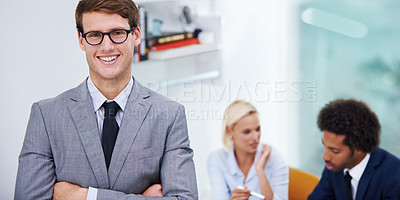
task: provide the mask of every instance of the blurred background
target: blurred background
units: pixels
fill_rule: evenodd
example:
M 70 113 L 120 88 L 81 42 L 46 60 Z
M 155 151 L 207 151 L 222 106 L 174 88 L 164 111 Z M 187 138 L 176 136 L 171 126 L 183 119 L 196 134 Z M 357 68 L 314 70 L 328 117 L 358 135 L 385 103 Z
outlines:
M 224 110 L 235 99 L 249 100 L 259 110 L 262 133 L 261 141 L 278 149 L 290 167 L 298 168 L 320 176 L 324 166 L 322 159 L 323 147 L 321 140 L 322 135 L 316 124 L 317 114 L 323 105 L 336 98 L 354 98 L 366 102 L 377 113 L 382 126 L 381 147 L 400 157 L 400 67 L 400 35 L 399 16 L 400 2 L 393 0 L 301 0 L 247 1 L 225 0 L 139 0 L 138 4 L 148 9 L 149 19 L 164 17 L 176 22 L 168 25 L 168 19 L 164 19 L 164 27 L 175 27 L 178 31 L 192 28 L 183 23 L 180 14 L 183 6 L 190 6 L 193 17 L 193 26 L 201 27 L 212 36 L 211 42 L 217 46 L 209 51 L 166 59 L 144 61 L 133 64 L 133 74 L 136 79 L 151 88 L 185 105 L 192 148 L 195 152 L 195 161 L 200 199 L 210 199 L 209 178 L 207 174 L 207 160 L 210 153 L 222 147 L 221 123 Z M 89 74 L 84 54 L 79 48 L 75 26 L 74 13 L 78 1 L 52 1 L 48 0 L 32 1 L 10 1 L 0 0 L 0 42 L 1 46 L 0 81 L 3 113 L 0 117 L 0 149 L 2 160 L 0 167 L 1 178 L 0 189 L 0 199 L 13 199 L 18 160 L 32 103 L 42 99 L 54 97 L 64 91 L 80 84 Z M 156 11 L 160 6 L 165 9 Z

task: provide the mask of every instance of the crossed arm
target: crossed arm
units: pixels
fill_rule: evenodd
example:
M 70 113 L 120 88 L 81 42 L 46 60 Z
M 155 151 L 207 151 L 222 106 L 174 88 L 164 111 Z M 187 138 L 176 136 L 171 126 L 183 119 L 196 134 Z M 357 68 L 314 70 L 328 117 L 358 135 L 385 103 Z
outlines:
M 19 160 L 19 165 L 15 190 L 15 199 L 35 199 L 40 198 L 53 199 L 66 199 L 74 197 L 85 199 L 89 188 L 82 188 L 77 185 L 65 182 L 57 182 L 56 177 L 56 167 L 54 161 L 50 138 L 48 134 L 49 129 L 46 125 L 40 105 L 36 103 L 33 105 L 23 146 Z M 127 194 L 122 192 L 99 188 L 96 196 L 100 199 L 141 199 L 150 196 L 161 196 L 162 191 L 165 199 L 197 199 L 197 189 L 194 169 L 193 156 L 193 152 L 190 148 L 186 124 L 186 120 L 183 107 L 180 107 L 176 112 L 175 118 L 168 129 L 168 135 L 165 144 L 164 153 L 159 174 L 162 185 L 154 185 L 150 187 L 142 194 Z M 56 166 L 61 169 L 63 166 Z
M 83 200 L 87 198 L 88 188 L 84 188 L 77 185 L 66 182 L 59 182 L 54 185 L 53 196 L 53 200 L 69 200 L 71 199 L 78 200 L 82 199 Z M 144 196 L 162 197 L 162 188 L 161 184 L 156 184 L 151 186 L 141 195 Z

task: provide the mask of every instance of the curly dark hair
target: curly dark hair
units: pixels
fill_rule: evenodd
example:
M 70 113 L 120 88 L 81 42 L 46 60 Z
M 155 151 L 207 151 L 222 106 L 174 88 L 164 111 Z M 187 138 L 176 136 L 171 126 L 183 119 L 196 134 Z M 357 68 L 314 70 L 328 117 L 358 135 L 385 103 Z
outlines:
M 374 151 L 378 147 L 379 143 L 381 128 L 377 115 L 363 102 L 352 99 L 336 99 L 325 105 L 320 112 L 318 118 L 318 126 L 321 131 L 328 131 L 338 135 L 346 135 L 344 142 L 345 145 L 349 146 L 352 151 L 356 149 L 366 153 Z

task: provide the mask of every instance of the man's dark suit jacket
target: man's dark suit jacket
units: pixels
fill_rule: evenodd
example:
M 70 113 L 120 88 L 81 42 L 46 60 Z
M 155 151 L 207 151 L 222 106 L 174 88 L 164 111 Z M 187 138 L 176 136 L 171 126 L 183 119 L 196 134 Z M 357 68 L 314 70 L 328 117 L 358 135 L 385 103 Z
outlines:
M 392 199 L 398 199 L 397 195 L 398 177 L 400 162 L 399 158 L 382 149 L 379 148 L 372 152 L 368 163 L 362 175 L 358 185 L 356 196 L 356 200 L 367 199 L 367 200 Z M 328 170 L 325 167 L 320 181 L 312 193 L 308 197 L 309 200 L 320 199 L 345 199 L 345 192 L 344 175 L 343 171 L 335 172 Z

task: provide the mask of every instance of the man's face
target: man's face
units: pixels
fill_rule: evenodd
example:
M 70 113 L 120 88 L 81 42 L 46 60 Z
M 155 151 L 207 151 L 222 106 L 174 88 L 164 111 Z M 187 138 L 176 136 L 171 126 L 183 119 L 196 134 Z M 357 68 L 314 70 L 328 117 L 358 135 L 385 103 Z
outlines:
M 340 171 L 346 168 L 350 169 L 356 165 L 362 160 L 365 155 L 361 151 L 357 150 L 351 151 L 350 146 L 344 145 L 343 141 L 345 140 L 346 135 L 338 135 L 331 132 L 324 130 L 323 135 L 322 142 L 325 147 L 323 158 L 325 162 L 327 169 L 333 171 Z
M 105 35 L 103 41 L 99 44 L 95 46 L 88 44 L 82 36 L 78 33 L 80 48 L 86 52 L 86 57 L 89 67 L 89 72 L 92 80 L 96 82 L 110 80 L 120 80 L 130 78 L 131 74 L 131 64 L 134 52 L 134 46 L 139 45 L 141 37 L 139 28 L 135 28 L 133 32 L 129 34 L 127 39 L 124 43 L 118 44 L 112 42 L 107 34 Z M 128 30 L 132 27 L 129 26 L 128 19 L 123 18 L 118 14 L 112 14 L 101 12 L 85 12 L 82 17 L 82 22 L 84 33 L 91 31 L 109 32 L 116 29 L 123 29 Z

